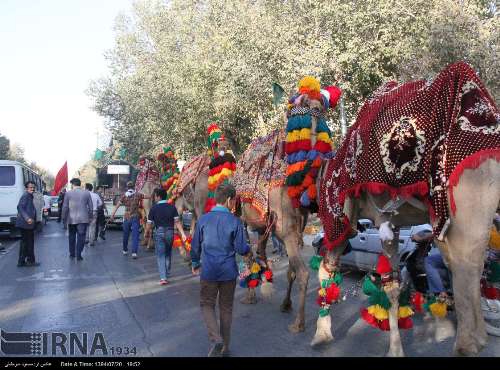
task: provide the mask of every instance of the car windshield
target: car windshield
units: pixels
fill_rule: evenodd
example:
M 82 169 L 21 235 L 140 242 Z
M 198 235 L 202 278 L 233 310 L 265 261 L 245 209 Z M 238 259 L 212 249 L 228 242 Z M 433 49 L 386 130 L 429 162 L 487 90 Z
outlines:
M 12 166 L 0 166 L 0 186 L 11 186 L 15 185 L 15 168 Z

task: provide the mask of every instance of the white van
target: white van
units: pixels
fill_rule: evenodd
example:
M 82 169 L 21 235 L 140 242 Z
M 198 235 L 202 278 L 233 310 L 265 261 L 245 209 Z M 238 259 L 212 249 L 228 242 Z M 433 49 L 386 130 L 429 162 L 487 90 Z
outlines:
M 42 196 L 44 184 L 40 176 L 27 166 L 19 162 L 7 160 L 0 160 L 0 231 L 9 231 L 12 237 L 19 237 L 19 231 L 15 229 L 15 224 L 17 216 L 17 206 L 20 199 L 25 190 L 24 183 L 30 180 L 34 182 L 36 187 L 36 192 L 34 195 L 34 203 L 37 214 L 37 221 L 41 221 L 43 213 L 43 196 Z M 43 221 L 40 226 L 43 227 Z

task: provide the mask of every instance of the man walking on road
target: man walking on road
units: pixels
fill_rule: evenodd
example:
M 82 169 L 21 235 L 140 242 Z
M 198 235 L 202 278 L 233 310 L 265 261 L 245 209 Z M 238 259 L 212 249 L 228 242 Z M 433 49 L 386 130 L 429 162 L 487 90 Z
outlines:
M 160 277 L 160 285 L 168 285 L 167 277 L 169 276 L 170 272 L 172 247 L 174 236 L 174 224 L 181 236 L 183 242 L 185 242 L 186 238 L 176 207 L 167 203 L 167 191 L 164 189 L 154 189 L 154 198 L 156 203 L 151 209 L 148 216 L 146 231 L 147 239 L 150 234 L 152 225 L 156 226 L 155 237 L 155 246 Z
M 93 185 L 89 183 L 85 183 L 85 189 L 90 192 L 91 197 L 93 206 L 93 210 L 92 217 L 90 221 L 89 226 L 87 231 L 85 244 L 88 244 L 90 241 L 90 246 L 94 246 L 96 239 L 96 230 L 98 210 L 99 207 L 103 205 L 100 197 L 97 193 L 93 192 Z
M 102 192 L 102 186 L 98 186 L 96 192 L 99 197 L 101 201 L 101 205 L 97 210 L 96 231 L 94 242 L 96 242 L 98 237 L 99 235 L 103 241 L 104 240 L 105 240 L 104 232 L 105 220 L 105 212 L 107 213 L 104 202 L 104 198 Z
M 192 261 L 192 271 L 195 276 L 199 274 L 201 256 L 200 304 L 203 317 L 208 330 L 208 334 L 212 347 L 208 355 L 212 357 L 229 354 L 230 333 L 232 320 L 232 310 L 237 276 L 238 272 L 235 254 L 246 255 L 251 251 L 247 243 L 242 222 L 229 211 L 233 208 L 236 194 L 235 188 L 230 184 L 221 184 L 216 190 L 215 198 L 217 205 L 212 210 L 201 217 L 196 225 L 192 243 L 191 255 Z M 217 323 L 215 309 L 217 297 L 219 295 L 220 329 Z
M 138 247 L 139 245 L 140 211 L 142 200 L 145 199 L 143 194 L 135 192 L 133 182 L 127 182 L 127 190 L 121 197 L 114 209 L 109 222 L 113 221 L 115 213 L 121 205 L 125 205 L 125 212 L 123 222 L 123 255 L 128 255 L 128 244 L 130 232 L 132 230 L 132 258 L 137 258 Z
M 65 193 L 62 213 L 63 223 L 68 225 L 69 233 L 69 250 L 70 258 L 75 258 L 75 246 L 76 248 L 76 256 L 77 260 L 83 260 L 81 254 L 83 250 L 86 236 L 86 231 L 93 214 L 93 205 L 91 196 L 89 191 L 81 189 L 81 181 L 77 178 L 73 178 L 70 182 L 73 189 Z
M 36 223 L 36 211 L 33 200 L 33 194 L 35 190 L 35 183 L 31 181 L 26 181 L 25 186 L 26 190 L 20 199 L 17 207 L 18 213 L 16 221 L 16 225 L 21 231 L 22 239 L 20 245 L 20 250 L 18 263 L 17 267 L 30 266 L 37 266 L 40 264 L 35 261 L 34 248 L 34 231 Z

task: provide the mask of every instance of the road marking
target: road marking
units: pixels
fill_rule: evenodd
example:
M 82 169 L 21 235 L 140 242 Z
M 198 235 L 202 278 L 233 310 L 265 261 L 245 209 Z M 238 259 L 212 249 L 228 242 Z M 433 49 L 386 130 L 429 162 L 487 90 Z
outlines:
M 43 234 L 42 236 L 45 238 L 53 238 L 63 236 L 63 234 L 61 233 L 54 233 L 50 234 Z

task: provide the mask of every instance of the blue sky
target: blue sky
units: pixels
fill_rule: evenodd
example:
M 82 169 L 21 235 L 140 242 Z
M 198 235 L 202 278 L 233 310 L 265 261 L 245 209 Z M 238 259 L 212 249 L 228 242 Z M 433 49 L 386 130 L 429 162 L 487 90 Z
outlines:
M 103 52 L 113 47 L 114 39 L 113 27 L 116 16 L 121 13 L 130 13 L 133 0 L 0 0 L 0 132 L 25 148 L 25 156 L 45 167 L 55 174 L 67 159 L 70 177 L 89 158 L 96 146 L 96 130 L 104 134 L 103 119 L 91 110 L 91 99 L 84 93 L 91 80 L 107 74 L 107 65 Z

